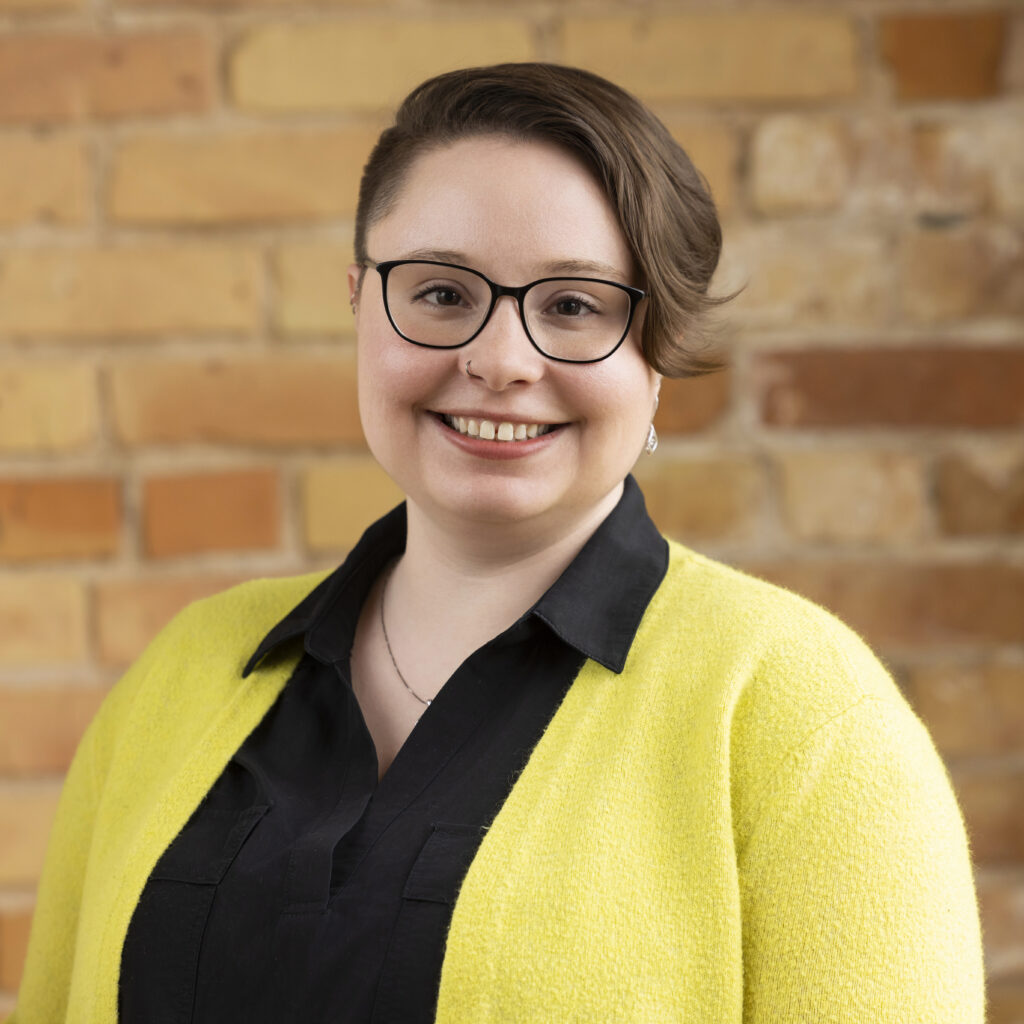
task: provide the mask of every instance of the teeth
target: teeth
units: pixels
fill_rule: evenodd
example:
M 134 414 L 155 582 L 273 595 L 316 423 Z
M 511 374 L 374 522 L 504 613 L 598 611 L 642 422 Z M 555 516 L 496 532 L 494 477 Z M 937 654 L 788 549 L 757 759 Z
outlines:
M 538 437 L 550 431 L 552 426 L 533 423 L 515 423 L 508 421 L 496 422 L 485 419 L 480 420 L 459 416 L 443 415 L 444 421 L 458 432 L 471 437 L 478 437 L 485 440 L 497 440 L 503 442 L 519 441 Z

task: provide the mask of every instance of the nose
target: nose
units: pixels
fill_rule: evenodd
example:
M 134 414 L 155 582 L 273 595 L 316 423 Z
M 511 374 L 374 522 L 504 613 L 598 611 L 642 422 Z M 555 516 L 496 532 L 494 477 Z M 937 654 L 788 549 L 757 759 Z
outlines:
M 546 359 L 533 345 L 526 333 L 515 297 L 507 295 L 499 298 L 485 326 L 472 342 L 463 349 L 463 366 L 468 359 L 472 364 L 471 376 L 483 380 L 492 391 L 503 391 L 512 385 L 537 381 L 544 374 Z

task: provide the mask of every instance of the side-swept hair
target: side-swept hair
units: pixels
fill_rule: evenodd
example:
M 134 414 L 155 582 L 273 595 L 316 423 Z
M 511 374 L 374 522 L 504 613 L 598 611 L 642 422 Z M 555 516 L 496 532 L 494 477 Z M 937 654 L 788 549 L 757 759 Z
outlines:
M 721 363 L 707 356 L 701 328 L 708 310 L 726 300 L 708 295 L 709 284 L 720 257 L 722 238 L 716 209 L 702 176 L 659 119 L 632 95 L 597 75 L 577 68 L 541 63 L 512 63 L 453 71 L 427 80 L 411 92 L 398 109 L 394 124 L 381 134 L 366 164 L 361 181 L 355 227 L 355 260 L 366 262 L 366 231 L 393 208 L 412 163 L 424 153 L 472 136 L 500 135 L 519 140 L 552 142 L 571 152 L 596 175 L 615 211 L 648 295 L 642 330 L 642 348 L 649 364 L 667 377 L 693 376 L 717 369 Z

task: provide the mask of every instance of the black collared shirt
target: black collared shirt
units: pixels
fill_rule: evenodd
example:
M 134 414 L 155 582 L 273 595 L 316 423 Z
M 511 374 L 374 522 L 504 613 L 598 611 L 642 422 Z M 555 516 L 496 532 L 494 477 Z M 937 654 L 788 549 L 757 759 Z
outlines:
M 457 891 L 480 842 L 586 657 L 621 672 L 642 615 L 667 569 L 667 546 L 647 516 L 640 491 L 628 477 L 623 498 L 552 587 L 527 614 L 467 659 L 440 690 L 379 782 L 375 750 L 350 684 L 349 657 L 360 609 L 379 571 L 405 548 L 405 506 L 400 506 L 368 529 L 347 560 L 271 631 L 253 654 L 246 673 L 277 646 L 302 642 L 303 655 L 276 703 L 243 745 L 154 869 L 131 921 L 122 956 L 120 1007 L 121 1024 L 183 1024 L 187 1022 L 432 1022 L 447 931 Z

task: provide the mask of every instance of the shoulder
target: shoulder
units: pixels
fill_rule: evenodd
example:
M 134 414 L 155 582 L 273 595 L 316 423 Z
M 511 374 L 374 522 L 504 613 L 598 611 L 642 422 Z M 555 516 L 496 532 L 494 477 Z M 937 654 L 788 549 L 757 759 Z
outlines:
M 924 731 L 887 670 L 865 642 L 834 615 L 804 598 L 672 543 L 668 573 L 650 608 L 650 627 L 645 634 L 651 657 L 660 661 L 668 658 L 677 677 L 688 676 L 699 701 L 718 722 L 729 748 L 735 785 L 755 790 L 796 752 L 839 735 L 851 758 L 877 745 L 879 735 L 884 732 L 888 751 L 917 745 Z
M 186 652 L 192 649 L 214 647 L 221 651 L 229 650 L 244 663 L 267 633 L 286 615 L 309 595 L 327 576 L 327 572 L 316 572 L 297 576 L 254 579 L 189 604 L 169 623 L 154 642 L 164 648 L 175 648 Z
M 136 718 L 150 715 L 155 707 L 209 711 L 247 684 L 243 676 L 244 666 L 268 631 L 321 583 L 327 573 L 320 572 L 290 577 L 252 580 L 186 605 L 157 635 L 109 693 L 92 729 L 116 732 Z
M 827 610 L 798 595 L 695 552 L 675 542 L 670 542 L 669 568 L 651 607 L 664 639 L 674 635 L 690 652 L 698 648 L 704 656 L 738 668 L 742 665 L 751 679 L 771 677 L 781 672 L 798 682 L 824 671 L 831 672 L 836 683 L 844 679 L 851 687 L 848 697 L 889 696 L 893 691 L 887 674 L 872 651 L 856 633 Z

